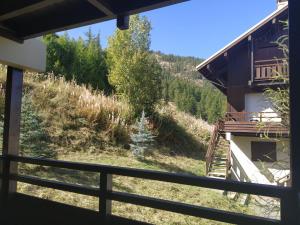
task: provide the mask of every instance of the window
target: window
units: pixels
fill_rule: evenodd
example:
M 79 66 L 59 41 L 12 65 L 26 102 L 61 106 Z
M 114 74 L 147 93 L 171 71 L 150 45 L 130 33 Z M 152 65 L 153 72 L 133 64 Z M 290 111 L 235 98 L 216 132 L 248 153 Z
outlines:
M 275 162 L 277 157 L 276 152 L 276 143 L 274 142 L 251 142 L 251 149 L 252 157 L 252 161 L 273 162 Z

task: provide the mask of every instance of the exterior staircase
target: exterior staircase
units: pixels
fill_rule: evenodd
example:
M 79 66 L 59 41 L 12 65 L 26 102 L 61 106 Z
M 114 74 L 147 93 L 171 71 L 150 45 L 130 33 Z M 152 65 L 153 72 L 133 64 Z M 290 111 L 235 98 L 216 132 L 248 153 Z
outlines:
M 218 122 L 215 126 L 213 131 L 208 149 L 206 156 L 206 175 L 210 177 L 221 179 L 226 179 L 228 171 L 227 172 L 229 158 L 228 160 L 229 145 L 228 141 L 225 140 L 222 135 L 221 130 L 222 123 Z
M 210 169 L 207 175 L 210 177 L 224 179 L 226 178 L 227 170 L 226 172 L 227 160 L 227 156 L 229 148 L 229 143 L 219 134 L 218 142 L 215 150 L 211 164 Z

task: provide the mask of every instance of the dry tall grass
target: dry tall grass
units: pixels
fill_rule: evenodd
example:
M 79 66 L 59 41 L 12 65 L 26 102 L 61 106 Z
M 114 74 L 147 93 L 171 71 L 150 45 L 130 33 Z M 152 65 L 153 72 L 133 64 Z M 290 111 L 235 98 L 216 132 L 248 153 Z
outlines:
M 42 122 L 42 126 L 46 129 L 51 139 L 49 142 L 53 150 L 64 152 L 82 150 L 90 151 L 104 150 L 108 146 L 122 145 L 129 143 L 129 130 L 132 119 L 129 107 L 125 102 L 117 100 L 115 96 L 105 96 L 102 92 L 93 90 L 89 87 L 78 85 L 74 82 L 67 81 L 62 77 L 57 77 L 52 74 L 41 74 L 26 72 L 24 76 L 24 93 L 30 100 L 31 107 L 36 111 Z M 0 69 L 1 101 L 0 105 L 2 116 L 4 105 L 4 90 L 6 78 L 6 67 L 1 65 Z
M 73 149 L 78 149 L 90 146 L 90 143 L 99 143 L 100 147 L 104 143 L 109 142 L 113 144 L 127 143 L 129 138 L 129 125 L 132 119 L 129 107 L 126 103 L 119 101 L 113 96 L 105 96 L 102 92 L 94 91 L 89 87 L 77 85 L 75 82 L 67 82 L 63 77 L 55 77 L 53 74 L 43 75 L 28 73 L 27 72 L 25 82 L 29 88 L 34 87 L 31 91 L 32 101 L 34 106 L 38 111 L 49 131 L 53 136 L 57 138 L 59 142 L 64 142 L 64 145 L 69 145 Z
M 64 153 L 81 150 L 94 152 L 106 150 L 128 147 L 131 127 L 133 120 L 129 105 L 124 101 L 118 99 L 114 96 L 105 96 L 102 92 L 93 90 L 89 87 L 78 85 L 74 82 L 67 81 L 62 77 L 58 77 L 51 74 L 41 74 L 26 72 L 24 78 L 24 92 L 30 99 L 30 103 L 41 119 L 42 125 L 47 131 L 51 140 L 49 140 L 50 146 L 55 151 Z M 157 107 L 158 120 L 154 126 L 159 127 L 159 132 L 158 139 L 159 145 L 167 145 L 168 151 L 182 154 L 191 153 L 195 153 L 200 156 L 199 151 L 204 153 L 208 142 L 211 128 L 208 124 L 185 113 L 180 112 L 172 105 L 161 106 Z M 4 87 L 5 79 L 5 67 L 1 66 L 0 77 L 0 84 Z M 1 95 L 2 102 L 1 106 L 4 106 L 4 95 Z

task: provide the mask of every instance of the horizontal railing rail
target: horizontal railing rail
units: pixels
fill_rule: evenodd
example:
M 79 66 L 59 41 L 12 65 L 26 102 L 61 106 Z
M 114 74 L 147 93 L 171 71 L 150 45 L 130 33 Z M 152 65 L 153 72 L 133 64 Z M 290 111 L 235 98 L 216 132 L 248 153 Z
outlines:
M 236 224 L 260 224 L 264 225 L 273 224 L 288 224 L 284 221 L 260 217 L 215 209 L 199 206 L 165 200 L 123 192 L 117 192 L 112 190 L 112 175 L 116 175 L 130 177 L 194 186 L 219 190 L 223 190 L 242 193 L 277 198 L 281 199 L 281 205 L 286 205 L 292 191 L 290 188 L 239 182 L 188 175 L 146 170 L 103 165 L 72 162 L 44 159 L 15 156 L 1 156 L 0 161 L 30 164 L 76 170 L 100 173 L 100 183 L 99 188 L 82 186 L 77 184 L 70 184 L 62 182 L 44 179 L 32 176 L 17 174 L 10 174 L 9 179 L 34 185 L 91 196 L 99 197 L 100 201 L 100 214 L 106 218 L 111 214 L 111 201 L 117 201 L 142 206 L 178 213 L 186 215 L 204 218 L 224 222 Z M 285 214 L 289 213 L 283 210 L 283 219 L 288 218 Z
M 281 117 L 280 113 L 274 112 L 227 112 L 225 115 L 225 121 L 235 121 L 254 122 L 281 122 Z

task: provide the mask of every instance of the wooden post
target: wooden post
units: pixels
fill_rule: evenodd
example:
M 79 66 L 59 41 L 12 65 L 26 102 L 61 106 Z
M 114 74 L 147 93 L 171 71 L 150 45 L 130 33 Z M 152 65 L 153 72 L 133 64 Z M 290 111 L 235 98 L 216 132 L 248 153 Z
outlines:
M 19 153 L 20 126 L 21 112 L 22 93 L 23 79 L 23 71 L 21 70 L 10 67 L 8 67 L 7 70 L 6 91 L 5 96 L 5 110 L 4 121 L 3 144 L 3 156 L 6 157 L 9 155 L 18 155 Z M 9 193 L 17 192 L 16 191 L 17 186 L 15 181 L 10 181 L 8 176 L 12 173 L 17 174 L 17 163 L 10 163 L 9 158 L 5 158 L 2 167 L 3 175 L 1 187 L 1 200 L 3 204 L 5 203 Z
M 250 43 L 250 52 L 251 68 L 251 85 L 253 84 L 254 80 L 254 40 L 252 39 L 255 39 L 251 36 L 249 36 L 248 39 Z
M 300 33 L 299 29 L 300 25 L 300 0 L 289 0 L 289 56 L 290 96 L 290 106 L 291 142 L 290 163 L 291 161 L 291 187 L 293 190 L 293 194 L 288 205 L 289 206 L 286 210 L 291 218 L 289 220 L 289 225 L 293 225 L 300 224 L 300 201 L 299 197 L 300 191 L 300 127 L 300 103 L 299 105 L 300 97 L 300 90 L 299 86 L 300 82 L 300 64 L 299 66 L 300 58 Z
M 109 220 L 112 210 L 111 211 L 112 206 L 111 201 L 108 196 L 108 192 L 112 191 L 112 175 L 104 172 L 101 172 L 100 177 L 100 197 L 99 210 L 102 221 L 105 221 L 105 224 L 110 222 L 109 221 Z
M 129 29 L 129 25 L 130 17 L 127 15 L 123 16 L 118 16 L 117 19 L 117 25 L 118 29 L 122 30 L 126 30 Z

